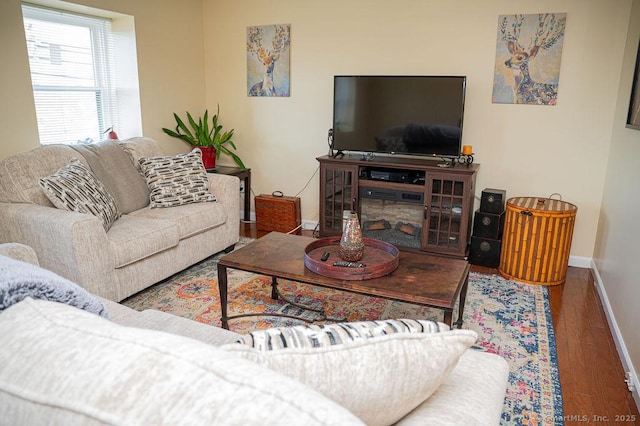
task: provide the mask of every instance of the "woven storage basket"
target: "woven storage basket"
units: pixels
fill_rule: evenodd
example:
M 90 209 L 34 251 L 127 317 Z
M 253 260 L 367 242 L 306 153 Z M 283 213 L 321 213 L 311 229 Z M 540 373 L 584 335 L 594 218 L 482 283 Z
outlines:
M 301 234 L 301 221 L 300 198 L 281 195 L 270 195 L 262 194 L 255 197 L 256 226 L 259 231 L 276 231 L 286 233 Z
M 506 216 L 504 228 L 499 270 L 501 275 L 507 278 L 532 284 L 555 285 L 565 283 L 577 207 L 571 203 L 549 198 L 527 197 L 516 197 L 507 200 Z

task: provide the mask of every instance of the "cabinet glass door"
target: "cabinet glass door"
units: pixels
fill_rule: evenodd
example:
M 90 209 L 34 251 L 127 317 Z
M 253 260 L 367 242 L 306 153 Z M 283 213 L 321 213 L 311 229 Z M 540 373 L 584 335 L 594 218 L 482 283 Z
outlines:
M 350 210 L 357 211 L 356 201 L 357 167 L 339 167 L 325 166 L 321 168 L 321 178 L 323 182 L 321 193 L 321 235 L 339 235 L 342 231 L 343 210 Z
M 432 249 L 443 252 L 463 252 L 466 248 L 466 238 L 462 233 L 467 228 L 462 226 L 465 195 L 465 183 L 461 180 L 456 180 L 448 176 L 431 175 L 428 181 L 427 195 L 429 198 L 425 204 L 427 225 L 425 229 L 424 242 L 426 248 Z

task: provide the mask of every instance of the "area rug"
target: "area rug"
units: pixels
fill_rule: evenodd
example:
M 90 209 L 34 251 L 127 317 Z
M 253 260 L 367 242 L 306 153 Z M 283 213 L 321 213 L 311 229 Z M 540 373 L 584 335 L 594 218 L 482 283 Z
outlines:
M 504 279 L 500 276 L 471 272 L 462 328 L 477 331 L 479 337 L 476 345 L 483 350 L 501 355 L 510 365 L 509 381 L 501 423 L 505 425 L 550 425 L 563 424 L 562 394 L 558 374 L 555 339 L 548 296 L 546 287 L 524 284 Z M 220 255 L 210 258 L 122 302 L 135 310 L 156 309 L 215 326 L 221 326 L 216 266 Z M 356 321 L 374 319 L 402 318 L 442 320 L 442 312 L 409 304 L 316 287 L 280 279 L 278 286 L 284 297 L 295 303 L 323 310 L 331 321 Z M 271 300 L 271 277 L 229 269 L 228 274 L 229 298 L 229 315 L 248 313 L 273 313 L 296 316 L 312 321 L 320 317 L 318 313 L 295 306 L 282 299 Z M 230 320 L 230 329 L 241 334 L 257 329 L 303 324 L 303 321 L 280 316 L 253 316 Z M 246 244 L 250 239 L 242 239 L 239 246 Z

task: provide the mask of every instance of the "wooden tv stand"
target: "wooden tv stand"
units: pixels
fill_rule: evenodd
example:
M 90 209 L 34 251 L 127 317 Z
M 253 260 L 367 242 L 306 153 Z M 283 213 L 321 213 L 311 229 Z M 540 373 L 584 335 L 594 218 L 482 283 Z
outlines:
M 358 212 L 365 236 L 382 239 L 395 245 L 400 249 L 417 250 L 463 258 L 467 257 L 473 213 L 475 180 L 479 164 L 466 165 L 458 164 L 442 167 L 442 162 L 424 158 L 411 158 L 380 155 L 365 159 L 360 155 L 351 154 L 338 158 L 327 156 L 317 157 L 320 164 L 320 237 L 341 235 L 343 210 L 352 210 Z

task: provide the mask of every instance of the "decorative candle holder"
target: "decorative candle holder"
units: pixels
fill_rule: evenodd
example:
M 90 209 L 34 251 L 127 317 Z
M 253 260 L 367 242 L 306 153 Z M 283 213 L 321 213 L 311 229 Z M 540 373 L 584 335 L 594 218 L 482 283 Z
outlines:
M 354 262 L 360 260 L 364 253 L 364 249 L 365 245 L 363 241 L 362 232 L 358 218 L 357 213 L 346 209 L 343 213 L 343 232 L 340 242 L 339 255 L 344 261 Z
M 474 159 L 473 155 L 461 155 L 458 160 L 459 163 L 464 164 L 468 166 L 473 163 Z

